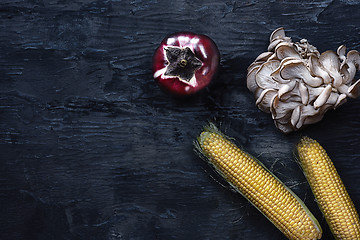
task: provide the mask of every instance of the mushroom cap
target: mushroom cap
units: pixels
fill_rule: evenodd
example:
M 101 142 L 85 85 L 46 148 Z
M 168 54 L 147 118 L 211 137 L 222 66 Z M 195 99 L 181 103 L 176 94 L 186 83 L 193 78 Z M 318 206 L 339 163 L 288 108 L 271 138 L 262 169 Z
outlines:
M 350 50 L 347 55 L 347 59 L 346 62 L 353 62 L 354 64 L 357 68 L 357 70 L 360 70 L 360 53 L 358 51 L 354 50 Z
M 299 54 L 295 49 L 293 45 L 293 44 L 286 42 L 282 42 L 277 45 L 275 49 L 275 53 L 278 59 L 281 60 L 282 60 L 289 57 L 297 59 L 299 59 L 301 58 Z
M 278 95 L 281 100 L 283 98 L 281 97 L 288 93 L 290 93 L 293 89 L 294 91 L 294 89 L 297 84 L 297 82 L 295 81 L 290 81 L 289 83 L 285 84 L 281 84 L 278 91 Z
M 360 79 L 358 80 L 353 84 L 349 87 L 348 91 L 350 95 L 350 97 L 355 98 L 359 97 L 360 95 Z
M 334 105 L 334 109 L 335 109 L 346 102 L 348 100 L 346 99 L 347 95 L 345 94 L 340 94 L 337 99 L 337 100 Z
M 247 87 L 250 91 L 254 93 L 259 87 L 256 82 L 256 74 L 258 70 L 260 67 L 260 65 L 256 66 L 258 67 L 251 68 L 253 69 L 249 72 L 248 71 L 247 78 Z
M 320 62 L 318 57 L 314 56 L 310 56 L 309 59 L 309 63 L 308 61 L 309 67 L 310 69 L 313 74 L 318 76 L 321 77 L 326 84 L 331 83 L 332 79 L 328 73 L 324 68 Z
M 300 102 L 292 101 L 281 101 L 279 97 L 276 95 L 273 99 L 272 103 L 270 107 L 270 110 L 272 114 L 273 119 L 278 120 L 276 119 L 280 119 L 286 116 L 288 113 L 293 111 L 297 106 L 301 104 Z
M 261 110 L 267 113 L 270 113 L 270 107 L 274 99 L 277 95 L 277 91 L 273 89 L 267 89 L 263 91 L 262 92 L 258 98 L 256 102 L 256 104 L 260 110 Z
M 289 61 L 282 66 L 280 70 L 280 74 L 282 78 L 287 79 L 300 79 L 310 86 L 315 87 L 317 87 L 323 84 L 323 82 L 322 78 L 318 77 L 314 77 L 312 76 L 310 71 L 309 70 L 305 65 L 303 61 L 299 60 L 291 60 L 293 61 Z
M 254 61 L 255 62 L 263 61 L 265 62 L 270 56 L 274 54 L 273 52 L 263 52 L 265 53 L 261 53 Z
M 298 129 L 300 129 L 304 124 L 307 119 L 312 116 L 317 115 L 320 113 L 321 114 L 319 109 L 315 109 L 312 105 L 302 105 L 301 108 L 301 113 L 297 122 L 295 126 Z
M 276 29 L 271 33 L 270 38 L 270 42 L 274 41 L 273 40 L 281 38 L 282 39 L 286 37 L 286 36 L 285 32 L 284 27 L 280 27 Z
M 280 62 L 275 60 L 270 60 L 272 61 L 268 61 L 263 64 L 256 73 L 256 82 L 259 87 L 265 89 L 271 88 L 272 89 L 277 89 L 279 88 L 279 84 L 275 81 L 273 79 L 271 76 L 271 73 L 276 69 L 279 67 Z
M 277 45 L 284 41 L 283 39 L 276 39 L 272 41 L 269 45 L 267 50 L 269 51 L 273 51 Z
M 336 87 L 340 86 L 342 82 L 342 77 L 340 73 L 340 61 L 337 54 L 334 51 L 330 50 L 329 50 L 322 53 L 319 58 L 319 62 L 321 63 L 324 68 L 332 78 L 333 80 L 333 85 Z

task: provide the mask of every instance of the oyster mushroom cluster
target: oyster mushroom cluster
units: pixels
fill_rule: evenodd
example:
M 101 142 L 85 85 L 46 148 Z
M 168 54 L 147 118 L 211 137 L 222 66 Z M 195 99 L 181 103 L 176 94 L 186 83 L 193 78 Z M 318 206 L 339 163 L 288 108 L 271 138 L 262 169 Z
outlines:
M 275 124 L 278 129 L 285 133 L 289 133 L 297 130 L 306 125 L 315 123 L 321 120 L 326 111 L 330 109 L 335 109 L 342 104 L 346 102 L 347 97 L 355 98 L 360 95 L 360 80 L 354 81 L 357 70 L 360 70 L 360 55 L 358 51 L 352 50 L 346 53 L 346 47 L 343 45 L 338 48 L 337 52 L 331 51 L 326 51 L 320 54 L 317 48 L 308 43 L 306 39 L 293 43 L 290 37 L 285 36 L 284 28 L 278 28 L 272 32 L 267 52 L 261 53 L 248 68 L 247 81 L 247 86 L 250 91 L 254 93 L 257 107 L 263 111 L 271 114 Z

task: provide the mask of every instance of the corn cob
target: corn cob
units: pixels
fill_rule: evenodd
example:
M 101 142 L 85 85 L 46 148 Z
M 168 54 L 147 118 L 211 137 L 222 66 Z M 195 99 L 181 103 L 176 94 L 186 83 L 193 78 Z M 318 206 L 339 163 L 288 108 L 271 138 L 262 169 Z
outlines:
M 320 209 L 323 213 L 328 224 L 335 238 L 345 240 L 360 240 L 360 224 L 359 217 L 354 205 L 347 192 L 342 181 L 333 164 L 326 152 L 318 142 L 308 137 L 303 137 L 297 145 L 297 156 L 309 183 Z
M 196 148 L 209 162 L 234 188 L 237 191 L 247 199 L 266 217 L 289 239 L 296 239 L 300 240 L 313 239 L 320 239 L 322 234 L 322 230 L 317 221 L 302 201 L 261 163 L 257 159 L 240 149 L 224 135 L 212 124 L 209 124 L 200 135 L 195 143 Z

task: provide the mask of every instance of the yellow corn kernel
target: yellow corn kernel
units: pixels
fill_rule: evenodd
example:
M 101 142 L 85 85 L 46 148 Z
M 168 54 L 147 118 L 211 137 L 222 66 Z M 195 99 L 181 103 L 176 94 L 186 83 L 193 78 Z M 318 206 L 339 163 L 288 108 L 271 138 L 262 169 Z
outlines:
M 308 137 L 303 137 L 297 145 L 297 152 L 298 158 L 318 204 L 319 208 L 323 213 L 328 224 L 335 238 L 345 240 L 351 240 L 360 239 L 360 223 L 358 214 L 352 201 L 344 186 L 344 185 L 331 160 L 326 152 L 318 142 Z
M 200 135 L 195 143 L 196 148 L 234 188 L 247 199 L 264 215 L 289 239 L 300 240 L 321 239 L 322 231 L 317 221 L 302 201 L 261 163 L 253 157 L 240 149 L 225 136 L 217 130 L 217 128 L 211 123 Z

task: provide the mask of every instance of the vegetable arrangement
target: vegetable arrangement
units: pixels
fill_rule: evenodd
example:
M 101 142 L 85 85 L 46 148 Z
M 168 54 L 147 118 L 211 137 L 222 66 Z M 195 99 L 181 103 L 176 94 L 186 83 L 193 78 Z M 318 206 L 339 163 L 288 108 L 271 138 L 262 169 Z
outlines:
M 276 127 L 284 133 L 300 130 L 303 126 L 320 121 L 327 110 L 336 108 L 346 102 L 346 97 L 355 98 L 360 96 L 360 80 L 354 80 L 357 70 L 360 70 L 360 52 L 351 49 L 346 55 L 346 49 L 343 45 L 338 48 L 336 53 L 332 51 L 321 53 L 305 39 L 293 43 L 290 37 L 286 36 L 283 28 L 278 28 L 270 35 L 270 43 L 266 52 L 260 54 L 248 68 L 247 87 L 255 95 L 257 108 L 271 114 Z M 243 196 L 281 231 L 290 240 L 314 240 L 322 238 L 322 229 L 318 222 L 300 198 L 286 186 L 258 160 L 238 147 L 226 136 L 217 129 L 211 122 L 202 132 L 194 143 L 196 152 L 203 158 L 238 192 Z M 208 36 L 185 32 L 179 32 L 164 38 L 153 57 L 153 76 L 161 89 L 177 96 L 186 96 L 194 94 L 208 86 L 218 72 L 220 55 L 216 44 Z M 360 221 L 354 205 L 331 160 L 318 142 L 308 137 L 303 137 L 296 146 L 296 156 L 309 183 L 318 204 L 335 238 L 345 240 L 353 240 L 360 239 Z
M 290 240 L 320 239 L 322 235 L 322 230 L 318 222 L 300 198 L 287 187 L 257 159 L 239 148 L 223 134 L 212 124 L 206 126 L 195 142 L 195 149 L 234 189 L 242 195 L 266 217 Z M 297 145 L 297 156 L 320 208 L 324 215 L 333 234 L 336 239 L 349 240 L 360 239 L 360 223 L 359 216 L 333 164 L 323 148 L 314 140 L 304 136 Z

